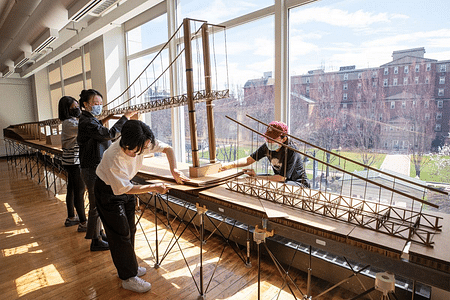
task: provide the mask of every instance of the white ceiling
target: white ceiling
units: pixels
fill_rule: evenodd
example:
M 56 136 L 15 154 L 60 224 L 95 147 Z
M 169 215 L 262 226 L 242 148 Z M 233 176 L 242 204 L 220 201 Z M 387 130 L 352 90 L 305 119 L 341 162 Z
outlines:
M 15 69 L 14 77 L 27 77 L 67 54 L 74 49 L 95 38 L 110 29 L 109 25 L 114 21 L 114 26 L 121 24 L 152 7 L 162 0 L 122 0 L 113 5 L 106 15 L 98 16 L 87 15 L 78 22 L 69 21 L 68 8 L 72 6 L 78 1 L 85 3 L 90 1 L 84 0 L 0 0 L 0 72 L 4 72 L 7 67 L 13 67 L 14 63 L 23 52 L 32 52 L 31 45 L 48 28 L 59 30 L 59 37 L 41 53 L 32 53 L 30 62 L 21 69 Z

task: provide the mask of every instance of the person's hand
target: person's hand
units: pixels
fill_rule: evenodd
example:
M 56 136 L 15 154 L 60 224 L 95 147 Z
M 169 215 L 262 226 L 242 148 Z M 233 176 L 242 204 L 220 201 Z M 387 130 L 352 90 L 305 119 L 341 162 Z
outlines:
M 164 194 L 168 191 L 170 187 L 168 186 L 164 183 L 157 183 L 159 184 L 155 184 L 153 187 L 155 193 Z
M 255 177 L 256 175 L 256 173 L 254 169 L 243 169 L 244 173 L 244 174 L 248 175 L 252 177 Z
M 129 111 L 125 113 L 124 112 L 124 116 L 128 119 L 129 119 L 135 115 L 135 114 L 139 112 L 137 111 Z
M 186 181 L 187 181 L 191 180 L 187 177 L 180 171 L 176 169 L 175 168 L 172 172 L 172 175 L 175 180 L 177 183 L 178 184 L 182 184 Z
M 228 163 L 223 163 L 219 169 L 219 173 L 220 172 L 233 168 L 237 167 L 236 166 L 234 162 L 230 162 Z

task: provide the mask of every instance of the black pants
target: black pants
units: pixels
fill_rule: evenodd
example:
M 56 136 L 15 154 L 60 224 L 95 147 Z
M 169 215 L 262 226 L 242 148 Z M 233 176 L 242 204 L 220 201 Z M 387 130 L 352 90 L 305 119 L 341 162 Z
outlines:
M 64 167 L 67 172 L 67 186 L 66 201 L 68 217 L 70 218 L 75 216 L 74 209 L 75 206 L 79 219 L 82 223 L 86 221 L 85 209 L 84 204 L 84 198 L 85 186 L 83 181 L 81 177 L 80 166 L 78 165 L 64 165 Z
M 135 222 L 135 207 L 136 201 L 134 195 L 114 195 L 110 186 L 105 184 L 101 179 L 97 178 L 94 189 L 97 207 L 98 212 L 102 221 L 108 240 L 111 255 L 120 279 L 124 280 L 137 275 L 138 264 L 134 250 L 134 242 L 136 229 Z

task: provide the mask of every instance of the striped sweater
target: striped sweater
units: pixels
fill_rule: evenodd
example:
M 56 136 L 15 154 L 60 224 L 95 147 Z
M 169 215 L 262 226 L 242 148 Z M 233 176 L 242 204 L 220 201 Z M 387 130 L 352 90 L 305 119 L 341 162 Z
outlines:
M 63 153 L 62 158 L 62 165 L 76 165 L 80 164 L 79 157 L 79 147 L 77 143 L 78 123 L 78 119 L 74 117 L 67 119 L 62 122 L 62 127 L 61 140 Z

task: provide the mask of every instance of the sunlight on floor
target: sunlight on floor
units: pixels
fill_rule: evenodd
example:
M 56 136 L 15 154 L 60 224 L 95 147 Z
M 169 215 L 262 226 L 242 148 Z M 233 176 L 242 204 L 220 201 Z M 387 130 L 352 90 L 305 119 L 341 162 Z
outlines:
M 8 238 L 18 235 L 28 233 L 30 233 L 28 229 L 29 228 L 23 228 L 21 229 L 8 231 L 2 232 L 0 233 L 5 234 L 5 237 Z
M 40 253 L 44 252 L 40 249 L 35 251 L 32 250 L 32 248 L 37 247 L 39 246 L 37 242 L 34 242 L 34 243 L 23 245 L 13 248 L 7 249 L 3 249 L 2 252 L 3 256 L 6 257 L 19 254 L 30 253 Z
M 18 214 L 14 212 L 14 210 L 8 203 L 4 203 L 4 205 L 6 208 L 7 212 L 10 212 L 13 219 L 16 225 L 20 225 L 24 222 L 23 221 Z
M 18 296 L 21 297 L 29 293 L 40 289 L 46 287 L 59 284 L 64 283 L 64 281 L 57 270 L 53 264 L 44 267 L 36 269 L 16 279 L 15 282 Z

